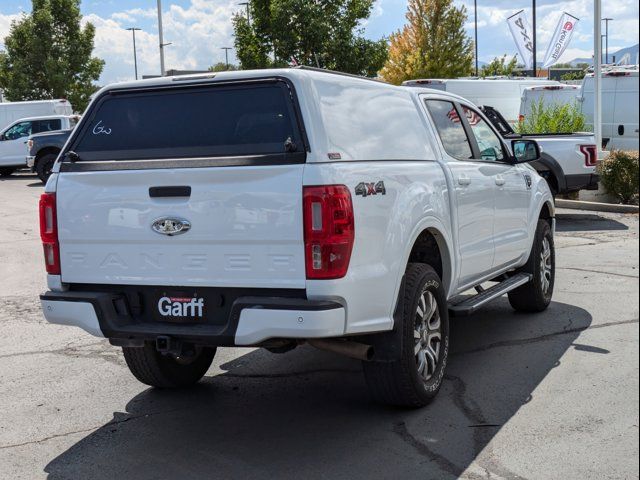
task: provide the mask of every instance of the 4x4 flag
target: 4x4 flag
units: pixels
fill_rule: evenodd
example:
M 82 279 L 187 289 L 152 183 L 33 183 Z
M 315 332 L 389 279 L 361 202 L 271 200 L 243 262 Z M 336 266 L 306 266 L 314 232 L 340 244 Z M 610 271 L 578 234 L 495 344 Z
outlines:
M 549 45 L 544 59 L 543 68 L 548 68 L 558 62 L 570 42 L 575 27 L 579 19 L 565 12 L 561 17 L 556 28 L 555 32 Z
M 524 14 L 524 10 L 520 10 L 520 11 L 507 18 L 507 22 L 523 62 L 526 69 L 531 69 L 533 65 L 533 53 L 532 30 Z

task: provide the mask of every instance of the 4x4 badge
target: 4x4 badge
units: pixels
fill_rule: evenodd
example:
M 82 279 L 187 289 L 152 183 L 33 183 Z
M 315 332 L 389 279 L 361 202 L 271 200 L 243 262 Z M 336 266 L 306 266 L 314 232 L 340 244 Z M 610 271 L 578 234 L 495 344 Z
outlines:
M 379 194 L 384 195 L 386 194 L 386 189 L 383 181 L 379 181 L 376 183 L 372 182 L 370 183 L 360 182 L 355 188 L 355 194 L 360 195 L 364 197 L 371 195 L 375 195 Z

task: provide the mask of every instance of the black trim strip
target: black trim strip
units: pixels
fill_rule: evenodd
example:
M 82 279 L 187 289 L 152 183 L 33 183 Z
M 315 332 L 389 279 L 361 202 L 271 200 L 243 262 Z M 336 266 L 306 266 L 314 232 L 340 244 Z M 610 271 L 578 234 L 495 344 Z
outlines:
M 61 153 L 60 172 L 92 171 L 125 169 L 130 170 L 160 168 L 189 168 L 223 166 L 248 166 L 305 163 L 306 153 L 311 151 L 306 129 L 304 124 L 296 90 L 290 79 L 283 76 L 268 76 L 249 79 L 242 79 L 218 81 L 213 78 L 204 78 L 196 81 L 178 85 L 174 84 L 150 86 L 115 88 L 106 91 L 93 101 L 80 122 L 80 128 L 75 128 L 71 133 L 65 149 Z M 135 162 L 149 161 L 161 163 L 153 166 L 135 167 L 122 165 L 130 160 L 110 161 L 103 161 L 116 164 L 106 168 L 91 167 L 83 168 L 65 167 L 74 164 L 87 164 L 91 161 L 69 162 L 64 155 L 69 151 L 73 151 L 77 142 L 89 127 L 97 108 L 108 96 L 129 93 L 145 93 L 151 91 L 192 89 L 197 88 L 225 86 L 237 86 L 257 84 L 282 83 L 288 90 L 290 96 L 297 127 L 304 146 L 303 152 L 295 152 L 235 157 L 228 156 L 191 159 L 181 159 L 179 164 L 174 159 L 150 160 L 135 160 Z M 266 163 L 258 164 L 251 159 L 268 158 Z M 166 162 L 172 162 L 172 166 L 166 166 Z
M 248 156 L 230 157 L 191 158 L 169 159 L 141 160 L 98 161 L 60 162 L 60 172 L 112 171 L 117 170 L 137 170 L 160 169 L 189 168 L 220 167 L 249 166 L 266 166 L 283 165 L 304 164 L 306 160 L 306 152 L 295 152 L 291 153 L 284 153 Z
M 151 198 L 174 197 L 190 197 L 191 193 L 191 186 L 160 186 L 156 187 L 149 187 L 149 195 Z

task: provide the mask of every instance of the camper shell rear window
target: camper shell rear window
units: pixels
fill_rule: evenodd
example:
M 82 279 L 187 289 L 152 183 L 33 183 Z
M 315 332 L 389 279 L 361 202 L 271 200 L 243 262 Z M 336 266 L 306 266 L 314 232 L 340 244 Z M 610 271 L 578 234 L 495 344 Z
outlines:
M 255 82 L 241 82 L 205 85 L 108 92 L 94 105 L 69 149 L 77 154 L 77 163 L 84 161 L 115 161 L 157 159 L 175 159 L 299 154 L 306 152 L 292 91 L 289 85 L 282 80 Z

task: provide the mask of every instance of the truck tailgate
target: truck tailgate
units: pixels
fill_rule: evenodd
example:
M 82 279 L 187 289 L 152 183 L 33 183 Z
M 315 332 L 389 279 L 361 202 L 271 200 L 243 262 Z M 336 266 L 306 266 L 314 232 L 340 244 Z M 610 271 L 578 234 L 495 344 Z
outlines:
M 62 282 L 73 283 L 184 286 L 207 286 L 289 288 L 305 288 L 305 270 L 302 219 L 302 176 L 304 164 L 285 165 L 104 171 L 60 174 L 57 187 L 58 219 L 61 260 Z M 183 234 L 169 235 L 153 231 L 152 224 L 161 219 L 179 219 L 190 223 L 190 229 Z M 150 188 L 166 186 L 190 187 L 190 196 L 150 196 Z

